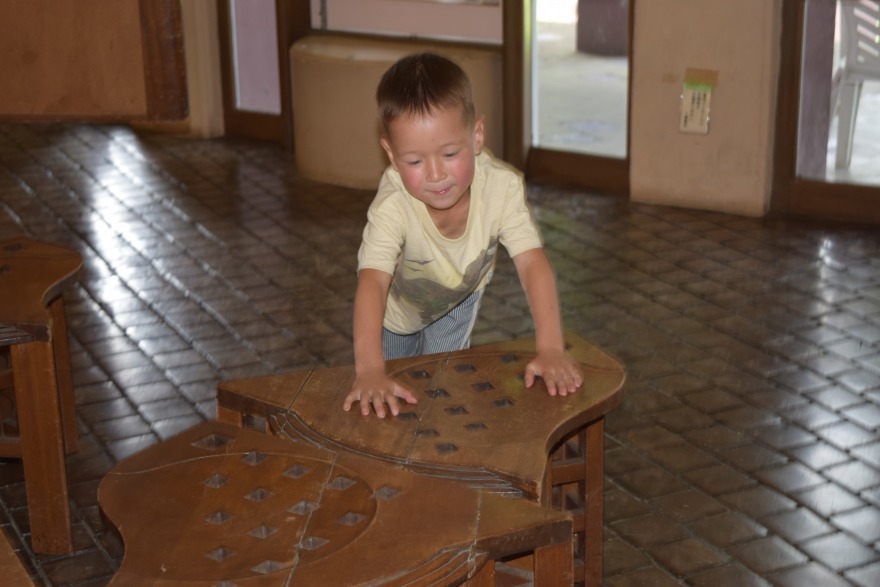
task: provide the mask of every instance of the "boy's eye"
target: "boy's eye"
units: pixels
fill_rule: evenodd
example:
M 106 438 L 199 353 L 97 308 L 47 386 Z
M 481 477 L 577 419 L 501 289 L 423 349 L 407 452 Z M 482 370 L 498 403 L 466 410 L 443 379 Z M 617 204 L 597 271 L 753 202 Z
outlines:
M 453 152 L 447 153 L 445 155 L 446 158 L 453 158 L 455 157 L 460 153 L 457 151 Z
M 409 166 L 413 166 L 413 167 L 418 165 L 422 162 L 419 160 L 414 160 L 412 161 L 408 161 L 405 163 Z

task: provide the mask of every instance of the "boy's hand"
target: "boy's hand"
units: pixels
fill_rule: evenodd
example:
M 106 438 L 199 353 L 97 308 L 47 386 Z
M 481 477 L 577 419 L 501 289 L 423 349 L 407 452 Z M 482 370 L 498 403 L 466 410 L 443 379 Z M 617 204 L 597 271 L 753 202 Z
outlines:
M 348 412 L 355 401 L 359 401 L 361 414 L 368 417 L 372 406 L 379 418 L 384 418 L 386 414 L 386 403 L 393 416 L 399 415 L 399 398 L 411 404 L 417 403 L 415 395 L 407 388 L 398 384 L 383 372 L 364 373 L 357 376 L 351 390 L 344 400 L 343 409 Z
M 525 384 L 527 388 L 531 387 L 537 377 L 541 377 L 544 381 L 550 396 L 560 395 L 565 396 L 576 392 L 583 382 L 583 375 L 580 366 L 563 351 L 541 351 L 527 365 L 525 369 Z

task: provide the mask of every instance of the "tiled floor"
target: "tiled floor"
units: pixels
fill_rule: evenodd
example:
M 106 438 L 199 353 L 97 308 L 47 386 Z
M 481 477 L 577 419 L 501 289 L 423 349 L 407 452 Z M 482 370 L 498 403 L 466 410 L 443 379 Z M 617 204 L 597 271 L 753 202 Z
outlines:
M 530 194 L 559 277 L 566 326 L 623 359 L 630 376 L 622 405 L 610 415 L 607 429 L 606 580 L 607 586 L 879 585 L 880 573 L 880 230 L 789 220 L 764 220 L 644 205 L 568 189 L 530 185 Z M 291 154 L 270 145 L 232 140 L 209 141 L 142 135 L 123 127 L 0 125 L 0 238 L 25 235 L 74 247 L 86 261 L 77 286 L 66 292 L 82 449 L 69 459 L 77 551 L 65 558 L 31 553 L 21 467 L 15 460 L 0 463 L 0 522 L 41 585 L 106 585 L 123 550 L 104 525 L 96 504 L 96 485 L 112 463 L 213 415 L 215 385 L 220 379 L 351 362 L 350 329 L 356 251 L 370 193 L 314 184 L 298 177 Z M 487 292 L 475 343 L 530 335 L 531 322 L 510 261 L 504 258 Z

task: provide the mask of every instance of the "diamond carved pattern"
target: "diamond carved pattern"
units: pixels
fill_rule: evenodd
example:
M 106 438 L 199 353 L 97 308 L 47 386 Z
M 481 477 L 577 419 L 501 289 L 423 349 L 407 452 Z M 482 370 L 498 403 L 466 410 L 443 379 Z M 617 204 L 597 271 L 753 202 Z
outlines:
M 269 491 L 264 488 L 258 487 L 246 495 L 245 499 L 258 503 L 264 501 L 273 495 L 273 492 Z
M 342 476 L 338 476 L 328 486 L 328 488 L 339 491 L 344 491 L 356 484 L 356 481 Z
M 215 473 L 205 480 L 203 483 L 206 486 L 213 489 L 218 489 L 226 485 L 229 479 L 225 474 Z
M 387 485 L 378 489 L 373 495 L 378 499 L 387 501 L 394 498 L 400 493 L 399 489 Z
M 317 503 L 309 501 L 303 500 L 288 508 L 288 511 L 297 515 L 306 515 L 317 509 L 319 507 Z
M 305 476 L 309 472 L 309 468 L 301 465 L 292 465 L 282 473 L 283 476 L 294 479 L 299 479 Z
M 257 466 L 269 457 L 265 454 L 258 451 L 251 451 L 243 455 L 241 459 L 242 462 L 251 466 Z
M 217 525 L 221 525 L 227 522 L 232 519 L 231 515 L 225 512 L 218 510 L 206 517 L 206 521 L 211 524 Z
M 250 531 L 249 534 L 250 535 L 260 539 L 265 539 L 279 531 L 277 530 L 279 529 L 269 525 L 264 524 L 257 527 Z
M 367 517 L 363 514 L 354 512 L 349 512 L 337 519 L 337 523 L 347 526 L 353 526 L 359 523 Z
M 306 550 L 311 551 L 316 550 L 327 544 L 329 541 L 323 538 L 317 537 L 312 536 L 305 539 L 301 542 L 299 546 L 302 550 Z
M 231 443 L 232 439 L 227 436 L 219 434 L 211 434 L 197 441 L 192 443 L 192 446 L 209 450 L 217 450 L 225 447 Z
M 276 561 L 267 560 L 250 569 L 256 573 L 266 575 L 274 572 L 279 570 L 283 568 L 283 564 Z
M 236 554 L 235 550 L 231 550 L 221 546 L 205 554 L 206 557 L 215 561 L 220 562 L 228 559 Z

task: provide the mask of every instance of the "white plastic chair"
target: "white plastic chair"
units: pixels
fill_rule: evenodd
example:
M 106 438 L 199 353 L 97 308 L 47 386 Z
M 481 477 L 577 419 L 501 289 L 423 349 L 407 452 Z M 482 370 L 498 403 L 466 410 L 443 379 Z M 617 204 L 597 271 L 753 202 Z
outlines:
M 880 3 L 876 0 L 840 0 L 841 30 L 840 58 L 833 82 L 832 108 L 838 108 L 838 135 L 836 157 L 836 168 L 845 169 L 850 165 L 855 123 L 863 82 L 867 80 L 880 80 Z

